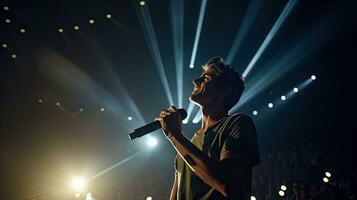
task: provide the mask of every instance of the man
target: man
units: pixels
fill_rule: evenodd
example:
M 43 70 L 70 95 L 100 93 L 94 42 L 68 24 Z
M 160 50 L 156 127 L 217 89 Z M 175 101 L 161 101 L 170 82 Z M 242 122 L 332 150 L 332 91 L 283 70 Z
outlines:
M 245 87 L 243 78 L 228 65 L 227 66 L 219 56 L 211 59 L 203 67 L 204 71 L 202 75 L 193 81 L 194 89 L 189 100 L 201 107 L 202 113 L 202 123 L 201 127 L 194 135 L 191 141 L 183 135 L 181 118 L 175 107 L 171 106 L 168 110 L 162 111 L 156 119 L 161 123 L 163 130 L 167 139 L 171 142 L 178 153 L 175 164 L 175 178 L 170 197 L 171 200 L 221 200 L 225 199 L 244 200 L 250 200 L 252 167 L 259 163 L 259 154 L 256 131 L 253 121 L 247 115 L 241 114 L 228 115 L 228 111 L 238 102 Z

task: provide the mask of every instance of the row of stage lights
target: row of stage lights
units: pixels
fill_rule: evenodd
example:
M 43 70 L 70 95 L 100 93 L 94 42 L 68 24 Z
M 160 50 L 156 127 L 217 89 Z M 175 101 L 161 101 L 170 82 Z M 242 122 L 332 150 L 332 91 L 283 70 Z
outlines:
M 62 104 L 58 101 L 58 102 L 55 103 L 56 106 L 60 108 L 64 108 Z M 44 103 L 44 100 L 40 98 L 37 100 L 37 103 L 41 104 Z M 82 106 L 78 111 L 81 113 L 83 113 L 85 110 Z M 100 107 L 99 110 L 100 112 L 104 112 L 105 110 L 105 108 L 104 107 Z M 126 118 L 130 121 L 133 120 L 132 116 L 128 116 L 128 118 Z
M 24 27 L 23 27 L 19 29 L 19 31 L 20 33 L 25 34 L 27 31 L 28 30 Z M 108 20 L 112 20 L 112 15 L 111 13 L 107 13 L 105 16 L 106 19 Z M 11 24 L 12 22 L 13 21 L 9 18 L 5 18 L 4 21 L 7 24 Z M 10 11 L 10 7 L 6 5 L 4 7 L 3 5 L 3 10 L 7 12 Z M 94 25 L 95 23 L 95 19 L 89 19 L 88 22 L 90 25 Z M 78 31 L 80 30 L 80 26 L 78 25 L 74 25 L 73 28 L 73 30 Z M 146 2 L 142 0 L 138 2 L 140 6 L 145 6 L 146 4 Z M 59 27 L 57 30 L 57 32 L 62 33 L 64 32 L 64 28 L 63 27 Z M 16 59 L 17 57 L 16 53 L 11 53 L 11 57 L 12 59 Z M 2 48 L 7 49 L 8 49 L 8 45 L 6 43 L 2 43 Z
M 292 93 L 297 93 L 299 92 L 299 88 L 298 87 L 294 87 L 292 91 L 294 92 Z M 283 95 L 279 98 L 283 101 L 285 101 L 287 99 L 287 95 Z M 271 102 L 268 103 L 268 108 L 272 109 L 274 106 L 275 105 Z M 315 75 L 311 75 L 310 79 L 313 81 L 316 80 L 316 76 Z M 258 111 L 257 110 L 253 110 L 252 113 L 254 116 L 258 115 Z

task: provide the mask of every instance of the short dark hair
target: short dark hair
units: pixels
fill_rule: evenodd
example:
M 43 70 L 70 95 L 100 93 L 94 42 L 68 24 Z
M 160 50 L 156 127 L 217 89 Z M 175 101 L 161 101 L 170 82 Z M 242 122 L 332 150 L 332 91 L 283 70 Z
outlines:
M 219 57 L 214 57 L 208 60 L 208 61 L 203 67 L 204 71 L 205 69 L 213 67 L 216 71 L 214 79 L 216 80 L 219 87 L 228 88 L 231 90 L 230 94 L 225 98 L 224 103 L 225 106 L 227 110 L 229 110 L 236 104 L 237 104 L 240 99 L 245 88 L 245 82 L 244 77 L 234 70 L 229 64 L 225 64 L 223 58 Z

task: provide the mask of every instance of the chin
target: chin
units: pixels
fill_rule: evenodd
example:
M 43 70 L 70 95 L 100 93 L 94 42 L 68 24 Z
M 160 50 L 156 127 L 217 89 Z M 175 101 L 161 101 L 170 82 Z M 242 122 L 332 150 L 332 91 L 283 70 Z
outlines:
M 191 95 L 189 98 L 190 101 L 200 107 L 201 107 L 201 102 L 200 104 L 199 97 L 197 96 Z

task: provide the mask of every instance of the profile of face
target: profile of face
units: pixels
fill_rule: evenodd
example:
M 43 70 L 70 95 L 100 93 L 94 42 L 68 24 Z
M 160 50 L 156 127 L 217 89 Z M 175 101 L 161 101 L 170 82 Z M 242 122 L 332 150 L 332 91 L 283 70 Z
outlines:
M 210 67 L 207 67 L 201 76 L 193 80 L 194 89 L 189 99 L 194 103 L 201 107 L 207 105 L 214 103 L 223 103 L 222 89 L 219 88 L 214 78 L 216 72 L 214 68 Z

